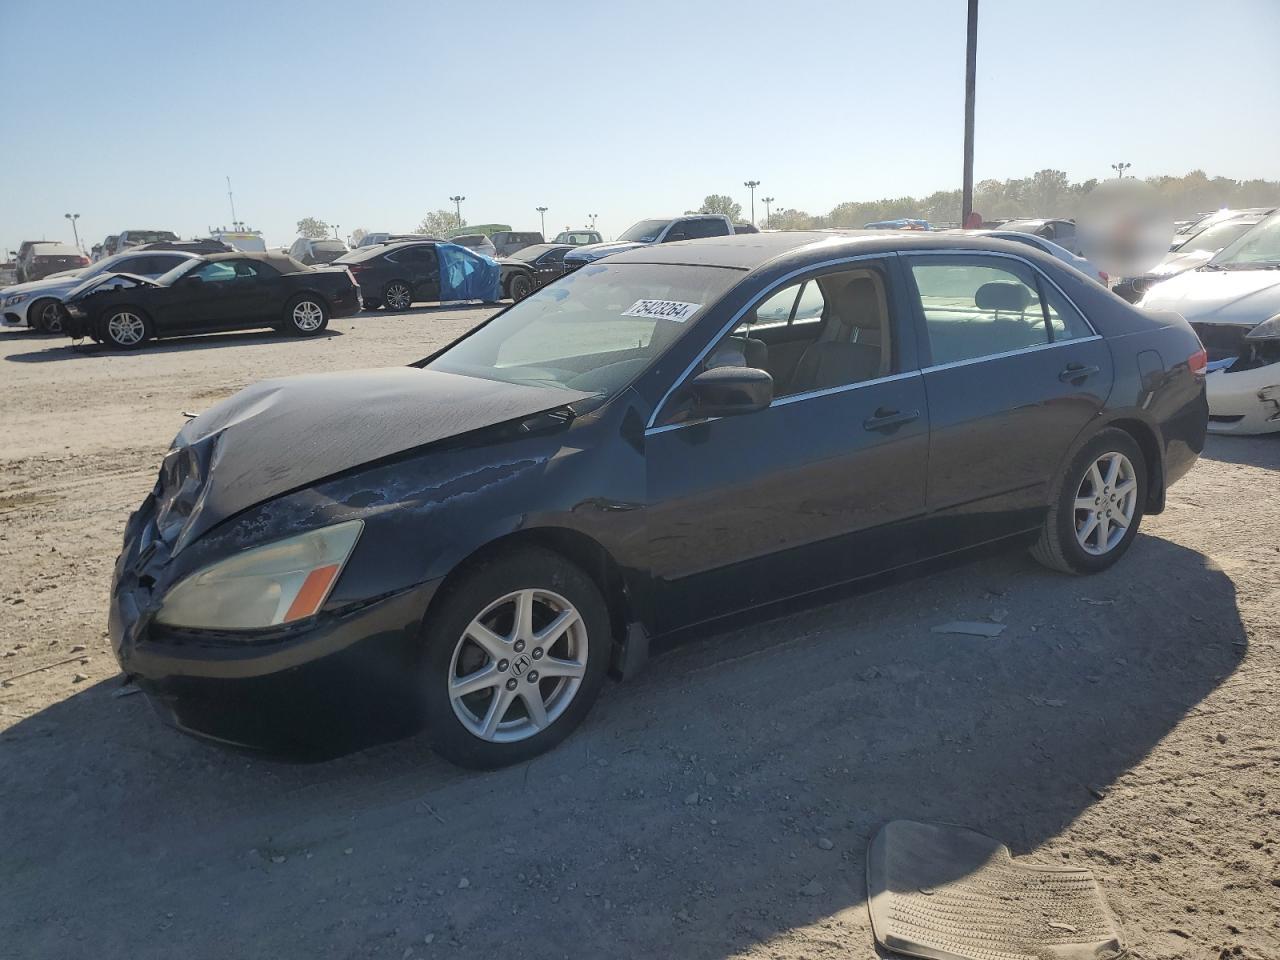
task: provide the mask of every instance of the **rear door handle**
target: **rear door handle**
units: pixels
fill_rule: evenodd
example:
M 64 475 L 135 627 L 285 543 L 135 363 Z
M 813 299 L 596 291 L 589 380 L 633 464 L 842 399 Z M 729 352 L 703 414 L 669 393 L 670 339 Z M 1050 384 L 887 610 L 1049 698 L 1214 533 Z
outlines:
M 1100 372 L 1099 366 L 1088 366 L 1077 363 L 1071 363 L 1064 369 L 1060 373 L 1058 377 L 1061 382 L 1070 382 L 1084 379 Z
M 864 429 L 871 431 L 890 429 L 914 421 L 920 417 L 920 410 L 915 410 L 900 412 L 896 410 L 882 408 L 876 410 L 874 414 L 863 422 Z

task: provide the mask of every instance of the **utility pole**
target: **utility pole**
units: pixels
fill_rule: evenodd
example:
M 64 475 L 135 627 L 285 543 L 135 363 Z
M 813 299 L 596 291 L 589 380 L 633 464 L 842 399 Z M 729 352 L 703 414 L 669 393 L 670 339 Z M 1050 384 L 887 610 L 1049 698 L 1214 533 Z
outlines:
M 339 225 L 335 224 L 332 227 L 335 239 L 340 239 L 339 229 Z
M 744 182 L 744 186 L 748 187 L 751 192 L 751 221 L 752 225 L 755 225 L 754 190 L 762 183 L 759 180 L 749 180 Z
M 966 55 L 964 133 L 961 225 L 966 227 L 973 207 L 973 174 L 977 31 L 978 21 L 978 0 L 968 0 Z
M 765 226 L 767 227 L 771 220 L 771 214 L 770 207 L 775 199 L 773 196 L 761 197 L 766 209 L 766 213 Z
M 590 228 L 595 231 L 596 225 L 596 221 L 599 214 L 593 213 L 589 214 L 590 222 Z
M 457 225 L 459 227 L 463 226 L 460 209 L 460 205 L 462 201 L 466 200 L 466 197 L 461 195 L 454 195 L 449 198 L 456 205 Z
M 80 242 L 78 238 L 78 231 L 76 221 L 80 218 L 80 214 L 76 213 L 75 214 L 67 213 L 63 216 L 70 221 L 73 228 L 73 233 L 77 250 L 81 250 Z
M 234 227 L 236 226 L 237 222 L 233 196 L 229 175 L 225 177 L 228 189 L 228 195 L 231 212 L 231 219 Z
M 1117 172 L 1117 179 L 1123 179 L 1125 170 L 1131 167 L 1132 163 L 1120 162 L 1119 163 L 1111 164 L 1111 168 Z
M 546 236 L 545 219 L 545 214 L 549 208 L 545 206 L 539 206 L 535 208 L 537 212 L 539 212 L 541 220 L 541 231 L 545 240 Z

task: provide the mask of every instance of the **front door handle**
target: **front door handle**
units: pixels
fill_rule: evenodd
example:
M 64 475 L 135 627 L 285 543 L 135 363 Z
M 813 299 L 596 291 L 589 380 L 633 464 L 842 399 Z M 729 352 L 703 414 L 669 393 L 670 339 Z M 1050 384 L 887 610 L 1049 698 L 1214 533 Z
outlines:
M 1088 366 L 1077 363 L 1071 363 L 1064 369 L 1060 373 L 1058 377 L 1061 382 L 1069 382 L 1082 381 L 1088 377 L 1100 372 L 1099 366 Z
M 867 431 L 886 430 L 914 421 L 920 417 L 920 410 L 900 411 L 881 407 L 870 417 L 864 420 L 863 425 Z

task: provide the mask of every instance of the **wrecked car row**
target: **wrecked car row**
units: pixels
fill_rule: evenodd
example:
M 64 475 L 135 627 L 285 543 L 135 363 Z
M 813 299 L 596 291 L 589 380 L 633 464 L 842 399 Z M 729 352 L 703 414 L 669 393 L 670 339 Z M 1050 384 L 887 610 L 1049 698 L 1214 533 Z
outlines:
M 440 753 L 459 764 L 491 768 L 531 758 L 561 741 L 587 715 L 611 668 L 625 677 L 644 659 L 651 637 L 986 543 L 1026 546 L 1050 568 L 1083 574 L 1110 568 L 1131 545 L 1144 514 L 1162 510 L 1167 489 L 1193 465 L 1205 438 L 1204 350 L 1182 318 L 1134 309 L 1070 267 L 1021 243 L 930 233 L 776 233 L 646 246 L 586 265 L 493 316 L 446 348 L 408 367 L 295 377 L 259 383 L 203 412 L 178 433 L 153 491 L 129 520 L 111 591 L 109 630 L 118 660 L 167 722 L 203 738 L 271 752 L 324 756 L 424 728 Z

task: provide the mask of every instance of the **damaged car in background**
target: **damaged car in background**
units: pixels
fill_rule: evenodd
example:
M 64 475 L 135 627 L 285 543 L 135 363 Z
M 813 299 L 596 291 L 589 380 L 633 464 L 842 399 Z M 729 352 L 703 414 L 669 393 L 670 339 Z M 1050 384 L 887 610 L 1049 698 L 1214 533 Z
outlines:
M 1280 431 L 1280 212 L 1274 213 L 1212 257 L 1209 263 L 1151 287 L 1138 305 L 1145 308 L 1176 311 L 1190 322 L 1208 351 L 1209 360 L 1207 382 L 1210 432 L 1229 434 L 1260 434 Z
M 1079 575 L 1110 569 L 1133 544 L 1143 515 L 1163 510 L 1166 490 L 1193 466 L 1205 438 L 1204 350 L 1181 317 L 1138 311 L 1075 270 L 1028 246 L 984 238 L 885 232 L 872 235 L 773 233 L 654 245 L 589 264 L 520 300 L 440 351 L 407 367 L 300 376 L 261 382 L 211 407 L 179 431 L 152 492 L 128 521 L 110 592 L 109 630 L 119 663 L 169 724 L 220 743 L 300 756 L 325 757 L 424 728 L 438 752 L 460 765 L 489 768 L 528 760 L 558 743 L 587 715 L 610 670 L 626 678 L 645 660 L 651 638 L 986 543 L 1028 548 L 1047 567 Z

